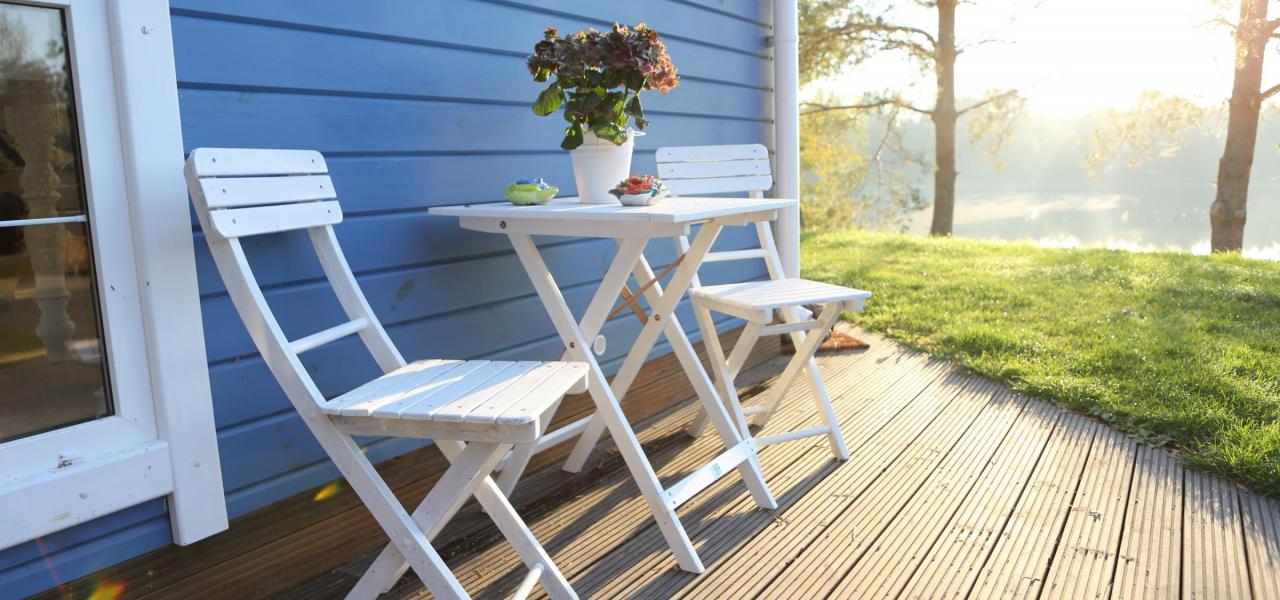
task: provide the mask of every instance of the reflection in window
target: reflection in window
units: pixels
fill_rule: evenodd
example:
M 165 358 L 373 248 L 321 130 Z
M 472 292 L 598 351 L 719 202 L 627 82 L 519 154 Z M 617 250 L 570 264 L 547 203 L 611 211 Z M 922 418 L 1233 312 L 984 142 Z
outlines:
M 0 2 L 0 442 L 106 416 L 111 410 L 82 171 L 63 14 L 60 10 Z

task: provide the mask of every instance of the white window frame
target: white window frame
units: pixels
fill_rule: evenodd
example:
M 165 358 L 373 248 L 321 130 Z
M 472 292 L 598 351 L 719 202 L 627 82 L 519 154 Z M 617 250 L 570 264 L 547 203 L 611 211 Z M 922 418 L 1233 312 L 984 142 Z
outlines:
M 65 14 L 80 136 L 83 171 L 103 319 L 105 354 L 109 370 L 114 415 L 0 444 L 0 550 L 155 498 L 166 497 L 175 543 L 187 545 L 228 528 L 196 280 L 193 242 L 183 173 L 183 152 L 168 0 L 6 0 L 17 3 L 62 9 Z

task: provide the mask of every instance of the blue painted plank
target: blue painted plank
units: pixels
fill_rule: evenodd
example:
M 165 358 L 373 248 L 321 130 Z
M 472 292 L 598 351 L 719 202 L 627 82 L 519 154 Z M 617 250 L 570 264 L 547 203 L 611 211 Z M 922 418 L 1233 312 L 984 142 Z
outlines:
M 600 20 L 548 14 L 522 8 L 475 0 L 425 3 L 407 3 L 384 0 L 362 4 L 365 10 L 352 11 L 349 4 L 339 1 L 297 3 L 248 0 L 174 0 L 171 4 L 177 16 L 222 16 L 244 20 L 264 21 L 272 25 L 307 28 L 417 43 L 460 46 L 518 56 L 528 55 L 546 27 L 553 26 L 564 33 L 602 25 Z M 660 31 L 667 31 L 675 36 L 667 39 L 669 52 L 678 69 L 687 75 L 764 88 L 767 58 L 747 53 L 762 50 L 763 38 L 758 33 L 740 34 L 731 39 L 716 38 L 721 45 L 738 49 L 730 50 L 700 43 L 699 39 L 722 27 L 729 19 L 702 18 L 676 19 L 664 17 L 674 5 L 653 3 L 642 14 L 653 15 L 643 20 Z M 736 24 L 724 31 L 731 33 L 737 28 Z
M 321 459 L 268 480 L 228 493 L 226 499 L 229 515 L 233 518 L 245 514 L 274 502 L 303 492 L 338 478 L 340 475 L 331 461 L 326 458 Z M 373 463 L 377 463 L 399 456 L 418 448 L 429 445 L 429 441 L 400 438 L 398 439 L 383 439 L 364 446 L 367 455 Z
M 215 87 L 225 89 L 291 89 L 374 97 L 463 98 L 528 106 L 544 86 L 529 78 L 523 57 L 446 47 L 441 47 L 302 30 L 286 30 L 263 25 L 176 16 L 174 23 L 177 54 L 191 56 L 183 64 L 181 79 L 183 87 Z M 646 111 L 660 122 L 664 112 L 759 119 L 768 95 L 763 90 L 715 83 L 694 78 L 683 82 L 678 89 L 665 95 L 655 92 L 644 95 Z M 230 37 L 238 42 L 215 53 L 200 51 Z M 467 65 L 467 77 L 457 77 L 457 65 Z M 255 69 L 243 68 L 251 62 Z
M 402 213 L 355 216 L 345 219 L 335 230 L 353 271 L 357 274 L 397 267 L 435 264 L 477 256 L 510 251 L 510 244 L 504 236 L 469 231 L 459 228 L 456 218 L 429 216 L 425 211 Z M 259 282 L 268 287 L 320 278 L 321 270 L 306 235 L 300 231 L 278 235 L 249 238 L 242 242 Z M 198 283 L 201 294 L 206 296 L 224 290 L 202 234 L 196 234 L 195 245 Z M 611 255 L 608 242 L 601 241 L 582 248 L 582 255 L 599 264 Z M 730 231 L 724 234 L 726 246 L 733 240 L 744 239 L 745 232 Z M 570 238 L 539 238 L 541 245 L 566 242 Z M 660 252 L 670 245 L 655 242 Z
M 234 480 L 238 487 L 227 492 L 228 510 L 235 516 L 308 489 L 339 476 L 329 460 L 321 453 L 300 419 L 291 411 L 238 430 L 236 435 L 220 439 L 220 445 L 227 449 L 223 451 L 224 483 L 230 483 L 224 476 L 233 473 L 226 468 L 228 453 L 253 461 L 257 457 L 273 457 L 282 451 L 295 459 L 291 462 L 277 467 L 281 469 L 277 475 L 252 481 Z M 374 463 L 400 455 L 423 445 L 415 440 L 395 439 L 382 439 L 365 446 L 367 454 Z M 534 346 L 517 349 L 519 356 L 527 358 L 531 354 L 558 355 L 561 347 L 557 338 L 538 341 Z M 724 331 L 740 326 L 740 322 L 733 319 L 726 319 L 717 323 L 717 330 Z M 618 356 L 602 363 L 608 372 L 614 372 L 623 358 Z M 654 355 L 666 354 L 670 351 L 665 342 L 655 349 Z M 514 358 L 500 353 L 494 359 L 507 359 Z
M 169 545 L 172 539 L 169 522 L 167 516 L 160 516 L 119 529 L 63 551 L 6 569 L 0 569 L 0 599 L 4 600 L 21 598 L 46 590 L 107 567 L 120 561 Z M 112 524 L 112 515 L 99 519 Z
M 532 116 L 526 106 L 499 105 L 396 99 L 381 99 L 258 92 L 238 92 L 186 89 L 179 93 L 186 150 L 201 146 L 244 147 L 298 147 L 315 149 L 325 153 L 491 153 L 556 150 L 565 127 L 562 120 Z M 765 137 L 766 123 L 669 115 L 647 127 L 648 135 L 638 139 L 637 148 L 651 150 L 661 146 L 715 143 L 736 144 L 757 142 Z
M 0 551 L 0 572 L 30 562 L 44 559 L 126 527 L 167 515 L 164 500 L 156 499 L 114 513 L 105 518 L 96 519 L 72 528 L 50 534 L 39 539 L 6 549 Z
M 556 359 L 563 349 L 535 298 L 516 300 L 501 312 L 484 309 L 464 313 L 465 318 L 454 316 L 397 327 L 400 339 L 413 330 L 418 334 L 397 341 L 407 357 L 444 357 L 473 358 L 477 349 L 486 354 L 523 345 L 522 359 Z M 243 487 L 320 458 L 320 451 L 304 430 L 288 428 L 278 420 L 290 421 L 295 419 L 292 412 L 285 412 L 261 421 L 237 426 L 219 433 L 224 484 L 230 491 Z M 638 320 L 621 315 L 605 325 L 604 334 L 610 343 L 603 360 L 614 360 L 623 357 L 640 328 Z M 339 360 L 357 353 L 358 341 L 338 342 L 316 353 L 331 353 L 331 359 Z M 586 304 L 590 290 L 570 290 L 567 297 L 572 304 Z M 684 323 L 692 325 L 693 316 L 686 301 L 676 313 Z M 326 393 L 339 393 L 361 382 L 357 380 L 338 390 L 322 390 Z M 548 339 L 546 344 L 535 350 L 529 344 Z M 312 363 L 307 365 L 310 373 L 324 372 Z M 520 322 L 521 313 L 528 315 L 527 323 Z M 654 356 L 666 352 L 655 350 Z
M 409 359 L 440 357 L 473 358 L 493 355 L 505 348 L 496 341 L 468 346 L 469 351 L 463 353 L 457 345 L 450 343 L 448 332 L 466 332 L 497 324 L 504 331 L 521 328 L 524 324 L 506 325 L 492 321 L 497 317 L 535 323 L 539 328 L 523 337 L 536 340 L 551 335 L 551 328 L 539 306 L 534 305 L 529 295 L 513 297 L 525 302 L 514 306 L 512 302 L 494 303 L 482 310 L 458 311 L 441 318 L 388 324 L 389 333 Z M 213 391 L 215 419 L 220 428 L 229 427 L 289 408 L 289 404 L 259 357 L 246 345 L 246 355 L 236 360 L 215 365 L 210 370 Z M 302 357 L 322 393 L 334 396 L 376 376 L 379 372 L 358 342 L 352 339 L 318 349 Z M 750 280 L 764 275 L 763 265 L 736 269 L 727 264 L 712 264 L 702 270 L 707 283 Z M 244 338 L 243 327 L 235 314 L 228 314 L 217 322 L 205 325 L 207 330 L 222 332 L 217 339 L 229 336 Z M 575 309 L 581 311 L 594 287 L 587 286 L 569 295 L 577 302 Z M 533 354 L 507 353 L 508 358 L 529 358 Z M 690 317 L 683 322 L 690 332 L 696 327 Z M 615 334 L 625 341 L 632 334 Z M 629 319 L 625 314 L 617 319 Z M 423 341 L 437 341 L 434 345 Z
M 386 326 L 448 313 L 479 304 L 487 305 L 534 294 L 527 275 L 512 252 L 430 266 L 381 269 L 357 279 L 380 321 Z M 296 339 L 347 320 L 326 281 L 321 280 L 272 288 L 264 293 L 288 338 Z M 582 240 L 544 248 L 544 258 L 561 287 L 572 287 L 600 280 L 614 254 L 614 243 L 606 240 Z M 219 294 L 204 298 L 202 309 L 205 330 L 222 332 L 207 339 L 208 361 L 218 362 L 254 352 L 252 341 L 236 327 L 239 317 L 227 296 Z M 705 266 L 708 274 L 723 272 L 748 277 L 762 271 L 763 260 L 752 264 L 713 263 Z M 665 240 L 655 240 L 647 255 L 654 265 L 665 265 L 672 257 L 672 245 Z M 719 251 L 757 247 L 754 236 L 737 235 L 716 244 Z
M 529 10 L 589 22 L 599 30 L 607 29 L 615 22 L 631 25 L 644 22 L 667 38 L 718 45 L 758 55 L 765 54 L 764 38 L 770 27 L 744 18 L 724 18 L 734 13 L 711 13 L 704 7 L 677 1 L 663 0 L 602 2 L 598 0 L 487 0 L 494 3 L 525 7 Z M 735 2 L 744 6 L 757 3 Z
M 771 32 L 772 12 L 772 2 L 746 2 L 739 0 L 671 0 L 679 3 L 700 8 L 716 15 L 726 15 L 738 18 L 764 27 Z M 717 25 L 723 22 L 717 19 Z

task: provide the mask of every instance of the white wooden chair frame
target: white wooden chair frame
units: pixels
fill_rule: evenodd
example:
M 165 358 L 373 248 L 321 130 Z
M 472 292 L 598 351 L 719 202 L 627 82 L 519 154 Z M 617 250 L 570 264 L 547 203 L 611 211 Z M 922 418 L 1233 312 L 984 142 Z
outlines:
M 696 292 L 702 285 L 695 272 L 691 286 L 693 307 L 722 399 L 736 406 L 739 402 L 734 381 L 759 338 L 766 335 L 790 335 L 796 352 L 763 403 L 741 408 L 744 414 L 751 415 L 753 424 L 762 429 L 779 408 L 784 397 L 798 375 L 803 372 L 810 388 L 822 426 L 756 438 L 759 447 L 812 436 L 827 436 L 834 457 L 847 461 L 848 452 L 814 356 L 821 342 L 844 310 L 862 311 L 862 300 L 871 295 L 862 291 L 856 299 L 805 303 L 822 305 L 821 315 L 816 318 L 799 303 L 779 308 L 782 324 L 771 324 L 773 310 L 748 321 L 731 354 L 726 357 L 715 330 L 711 310 L 729 308 L 699 296 Z M 747 145 L 671 147 L 657 149 L 656 158 L 659 174 L 673 194 L 688 195 L 711 193 L 745 193 L 752 198 L 760 198 L 773 186 L 768 151 L 762 144 Z M 759 248 L 745 250 L 709 252 L 704 262 L 733 261 L 759 259 L 765 262 L 770 281 L 783 281 L 785 276 L 770 224 L 766 222 L 755 222 Z M 705 428 L 707 414 L 699 413 L 689 427 L 691 435 L 699 436 Z M 687 251 L 689 244 L 686 235 L 675 239 L 677 254 Z
M 298 354 L 357 333 L 383 371 L 389 374 L 407 365 L 362 295 L 331 228 L 343 218 L 322 155 L 311 151 L 196 149 L 187 161 L 186 176 L 198 217 L 229 294 L 259 351 L 307 426 L 391 540 L 347 597 L 372 598 L 387 590 L 411 567 L 436 598 L 464 598 L 468 596 L 430 542 L 470 497 L 474 496 L 530 569 L 516 595 L 527 595 L 537 581 L 552 598 L 577 598 L 569 584 L 511 506 L 502 490 L 488 475 L 516 442 L 533 442 L 528 437 L 517 439 L 498 422 L 485 427 L 422 420 L 350 418 L 335 414 L 302 365 Z M 247 260 L 239 237 L 305 229 L 349 322 L 292 342 L 286 338 L 268 305 Z M 413 513 L 406 512 L 351 435 L 390 435 L 431 438 L 452 464 Z M 586 365 L 575 365 L 583 373 Z

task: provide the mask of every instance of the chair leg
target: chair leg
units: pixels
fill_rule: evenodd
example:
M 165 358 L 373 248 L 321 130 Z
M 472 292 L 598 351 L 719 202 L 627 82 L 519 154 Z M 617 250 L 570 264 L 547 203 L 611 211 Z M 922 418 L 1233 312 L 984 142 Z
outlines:
M 828 439 L 833 455 L 839 460 L 844 461 L 850 457 L 832 407 L 829 397 L 814 359 L 810 357 L 806 362 L 807 377 L 820 418 L 828 428 Z
M 728 358 L 728 371 L 730 379 L 735 381 L 759 338 L 759 334 L 762 324 L 755 322 L 748 322 L 744 328 Z M 705 411 L 698 411 L 687 429 L 688 436 L 699 437 L 704 433 L 707 420 L 707 415 Z M 704 341 L 708 335 L 717 335 L 713 329 L 711 332 L 701 331 Z M 722 383 L 717 375 L 716 381 L 717 389 L 721 389 Z M 727 396 L 722 390 L 720 393 L 722 400 Z M 749 432 L 744 431 L 744 435 L 749 435 Z M 698 327 L 702 328 L 700 319 Z
M 509 497 L 513 492 L 515 487 L 537 449 L 537 442 L 533 443 L 516 445 L 509 454 L 496 481 L 503 494 Z
M 795 348 L 795 354 L 774 386 L 766 400 L 763 412 L 756 414 L 754 424 L 759 427 L 764 427 L 778 408 L 795 379 L 806 367 L 815 354 L 824 337 L 819 333 L 832 328 L 839 317 L 839 311 L 830 310 L 824 312 L 819 318 L 819 325 Z M 811 371 L 816 374 L 816 367 Z M 831 423 L 836 423 L 832 418 Z
M 703 411 L 716 429 L 727 450 L 739 444 L 750 444 L 750 458 L 738 465 L 739 473 L 757 505 L 770 510 L 778 507 L 764 480 L 762 469 L 738 399 L 718 337 L 714 333 L 714 323 L 709 309 L 695 304 L 694 311 L 701 329 L 712 332 L 710 337 L 705 337 L 704 342 L 712 369 L 718 382 L 720 401 L 719 407 L 711 398 L 700 398 L 703 404 Z
M 433 539 L 461 507 L 469 497 L 474 496 L 516 550 L 528 567 L 541 569 L 540 580 L 549 596 L 558 600 L 576 599 L 576 595 L 566 580 L 516 513 L 498 487 L 488 475 L 510 448 L 509 444 L 473 442 L 469 444 L 448 440 L 437 440 L 437 445 L 453 464 L 414 512 L 414 522 L 421 526 L 428 539 Z M 372 598 L 390 589 L 406 570 L 407 566 L 395 545 L 389 544 L 377 558 L 347 598 Z
M 383 530 L 390 537 L 393 550 L 419 577 L 436 598 L 463 599 L 468 595 L 430 543 L 426 534 L 399 502 L 350 435 L 338 431 L 327 418 L 318 415 L 306 421 L 313 434 Z M 348 596 L 359 598 L 375 598 L 379 590 L 375 589 L 362 596 Z
M 473 444 L 453 457 L 448 457 L 452 464 L 411 515 L 413 520 L 423 531 L 428 541 L 432 540 L 477 489 L 490 471 L 497 464 L 506 448 L 495 444 Z M 348 599 L 376 598 L 378 594 L 388 591 L 409 567 L 395 544 L 388 544 L 378 556 L 348 595 Z

